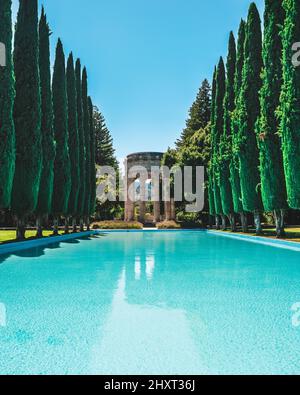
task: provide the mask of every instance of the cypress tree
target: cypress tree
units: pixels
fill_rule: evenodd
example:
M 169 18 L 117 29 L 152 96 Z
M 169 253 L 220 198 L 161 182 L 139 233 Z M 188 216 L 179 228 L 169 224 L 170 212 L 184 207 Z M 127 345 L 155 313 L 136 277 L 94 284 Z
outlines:
M 259 93 L 262 84 L 261 80 L 262 62 L 262 37 L 260 16 L 255 3 L 251 3 L 249 11 L 246 29 L 245 48 L 245 60 L 243 70 L 242 85 L 239 100 L 239 150 L 240 176 L 242 196 L 242 200 L 244 211 L 254 213 L 257 234 L 261 233 L 260 211 L 262 207 L 261 199 L 259 189 L 260 180 L 259 167 L 259 157 L 255 131 L 255 127 L 260 113 L 260 108 Z
M 247 232 L 248 228 L 247 223 L 247 216 L 243 209 L 242 200 L 240 179 L 239 170 L 238 144 L 239 128 L 238 118 L 239 110 L 239 98 L 242 82 L 242 75 L 244 63 L 245 32 L 246 26 L 245 21 L 241 19 L 238 35 L 236 67 L 234 83 L 235 108 L 232 114 L 232 152 L 230 164 L 230 179 L 232 191 L 234 211 L 235 213 L 239 213 L 241 218 L 241 223 L 243 232 Z
M 67 63 L 67 75 L 66 73 L 67 82 L 68 113 L 69 148 L 69 151 L 71 167 L 71 190 L 69 199 L 68 214 L 72 216 L 73 221 L 73 232 L 76 232 L 76 219 L 78 212 L 78 204 L 80 176 L 79 171 L 79 144 L 78 127 L 77 104 L 76 79 L 75 75 L 73 54 L 71 53 L 69 56 Z
M 232 113 L 235 107 L 235 100 L 234 83 L 236 63 L 236 48 L 235 39 L 232 31 L 230 34 L 228 51 L 227 66 L 226 91 L 224 101 L 224 128 L 220 143 L 220 190 L 223 212 L 229 219 L 232 231 L 236 231 L 233 201 L 230 179 L 230 164 L 232 152 Z
M 216 228 L 219 229 L 219 218 L 217 214 L 215 209 L 214 192 L 214 178 L 213 157 L 213 153 L 214 149 L 213 145 L 214 137 L 214 120 L 215 110 L 216 88 L 216 76 L 217 70 L 215 66 L 214 70 L 212 82 L 212 89 L 211 112 L 211 118 L 210 125 L 211 141 L 210 160 L 208 172 L 209 176 L 208 188 L 209 208 L 209 212 L 211 216 L 215 217 Z
M 42 237 L 42 217 L 51 213 L 53 190 L 54 170 L 55 146 L 53 124 L 53 111 L 51 85 L 50 58 L 50 45 L 49 38 L 51 33 L 44 10 L 42 7 L 42 12 L 39 24 L 39 61 L 40 77 L 41 99 L 41 124 L 42 146 L 42 172 L 37 206 L 36 210 L 37 220 L 37 237 Z
M 15 82 L 16 94 L 14 106 L 14 117 L 16 136 L 16 166 L 13 186 L 12 205 L 12 209 L 17 218 L 17 239 L 24 239 L 25 235 L 25 220 L 27 215 L 32 213 L 36 209 L 38 197 L 42 164 L 41 127 L 41 106 L 40 87 L 39 68 L 38 61 L 39 57 L 38 26 L 38 7 L 37 0 L 20 0 L 20 4 L 18 14 L 15 34 L 14 51 Z
M 215 208 L 216 214 L 221 216 L 222 220 L 222 228 L 225 229 L 226 227 L 226 219 L 223 211 L 221 198 L 220 187 L 220 162 L 219 149 L 221 138 L 224 128 L 224 109 L 225 85 L 225 68 L 222 56 L 218 65 L 216 77 L 216 94 L 214 112 L 215 112 L 214 119 L 212 138 L 213 150 L 213 168 L 214 174 L 213 179 Z
M 58 234 L 58 217 L 62 215 L 67 216 L 68 214 L 68 206 L 71 187 L 71 176 L 70 161 L 68 143 L 68 114 L 67 97 L 66 84 L 65 59 L 62 42 L 59 38 L 56 49 L 56 55 L 54 67 L 52 87 L 53 96 L 54 126 L 56 145 L 56 154 L 54 166 L 54 185 L 53 200 L 54 228 L 54 234 Z
M 76 80 L 77 102 L 78 127 L 79 147 L 79 161 L 78 165 L 79 169 L 79 187 L 78 204 L 77 211 L 80 222 L 80 231 L 82 232 L 84 229 L 83 224 L 83 220 L 85 200 L 85 138 L 83 124 L 83 116 L 82 93 L 81 63 L 78 58 L 76 62 L 75 72 Z
M 85 66 L 82 75 L 82 96 L 83 118 L 83 126 L 85 141 L 85 187 L 84 206 L 83 210 L 87 227 L 87 230 L 89 230 L 90 202 L 91 202 L 91 161 L 90 138 L 90 121 L 88 103 L 88 89 L 87 72 Z
M 291 208 L 296 209 L 300 209 L 300 127 L 299 129 L 300 121 L 300 67 L 295 67 L 292 61 L 294 53 L 293 48 L 294 43 L 300 41 L 300 4 L 298 0 L 284 0 L 283 5 L 286 15 L 283 32 L 283 84 L 280 105 L 281 124 L 280 128 L 282 140 L 283 157 L 288 199 L 288 203 Z
M 90 126 L 90 148 L 91 170 L 91 184 L 90 205 L 90 213 L 91 217 L 95 212 L 96 198 L 96 173 L 95 152 L 95 135 L 94 114 L 94 110 L 92 101 L 90 97 L 88 99 L 89 114 L 90 120 L 89 122 Z
M 0 67 L 0 156 L 1 160 L 0 169 L 0 208 L 9 208 L 11 201 L 11 196 L 15 166 L 15 132 L 13 118 L 13 106 L 15 94 L 14 87 L 13 67 L 11 54 L 12 46 L 12 32 L 11 9 L 11 0 L 1 0 L 0 5 L 0 42 L 4 44 L 6 49 L 6 67 Z
M 284 235 L 284 211 L 287 207 L 287 199 L 280 138 L 279 133 L 279 121 L 276 112 L 279 106 L 282 83 L 282 64 L 281 60 L 282 50 L 281 30 L 284 23 L 284 11 L 282 7 L 282 0 L 266 0 L 265 4 L 264 25 L 264 33 L 263 54 L 264 68 L 262 76 L 263 84 L 260 94 L 261 111 L 257 129 L 257 137 L 260 154 L 260 164 L 261 186 L 262 199 L 265 211 L 273 211 L 276 219 L 277 236 L 280 237 Z

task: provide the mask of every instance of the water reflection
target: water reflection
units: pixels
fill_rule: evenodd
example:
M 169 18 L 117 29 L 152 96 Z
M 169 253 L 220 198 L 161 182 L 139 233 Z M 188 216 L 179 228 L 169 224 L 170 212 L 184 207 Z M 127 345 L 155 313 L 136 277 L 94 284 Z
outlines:
M 299 253 L 245 242 L 239 242 L 220 237 L 202 234 L 188 233 L 172 234 L 168 233 L 151 237 L 137 237 L 133 248 L 134 260 L 130 258 L 130 251 L 126 260 L 125 281 L 125 299 L 127 303 L 126 311 L 138 312 L 137 307 L 141 308 L 145 315 L 151 315 L 153 320 L 160 319 L 159 329 L 151 334 L 150 344 L 153 337 L 159 339 L 162 332 L 167 336 L 170 329 L 165 320 L 171 313 L 177 315 L 178 322 L 173 328 L 177 335 L 178 344 L 189 346 L 189 354 L 198 356 L 194 361 L 198 367 L 204 365 L 204 371 L 222 374 L 226 373 L 249 374 L 257 373 L 278 374 L 285 372 L 299 373 L 300 350 L 298 346 L 300 342 L 300 331 L 295 334 L 290 321 L 290 306 L 300 293 L 299 274 L 300 276 Z M 140 321 L 140 330 L 147 331 Z M 182 364 L 178 363 L 177 367 L 183 368 Z M 146 348 L 148 342 L 144 339 Z M 161 361 L 163 365 L 165 355 Z M 228 358 L 232 361 L 229 365 Z

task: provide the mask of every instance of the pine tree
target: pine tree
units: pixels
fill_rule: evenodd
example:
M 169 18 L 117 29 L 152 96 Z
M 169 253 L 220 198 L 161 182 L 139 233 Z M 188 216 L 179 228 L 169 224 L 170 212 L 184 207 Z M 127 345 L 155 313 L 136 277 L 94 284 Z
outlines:
M 224 127 L 224 111 L 225 83 L 225 68 L 224 63 L 221 57 L 217 68 L 216 81 L 216 93 L 214 109 L 215 114 L 214 117 L 214 123 L 212 129 L 212 134 L 213 156 L 212 160 L 213 172 L 213 182 L 214 194 L 215 208 L 216 214 L 221 216 L 222 220 L 222 228 L 225 229 L 226 227 L 226 219 L 223 211 L 220 190 L 220 161 L 219 150 L 220 140 L 223 133 Z
M 78 208 L 78 215 L 80 222 L 80 229 L 81 233 L 84 229 L 83 222 L 84 209 L 85 201 L 85 144 L 85 138 L 83 124 L 83 117 L 82 94 L 82 85 L 81 68 L 81 64 L 78 58 L 76 62 L 75 72 L 76 80 L 77 102 L 78 127 L 79 147 L 79 161 L 78 165 L 79 169 L 79 181 Z
M 37 220 L 37 237 L 42 237 L 42 217 L 51 213 L 53 190 L 54 170 L 55 146 L 53 124 L 53 111 L 51 85 L 50 58 L 50 45 L 49 38 L 51 34 L 50 30 L 44 10 L 42 7 L 42 12 L 39 24 L 39 61 L 40 77 L 41 99 L 41 124 L 42 146 L 42 172 L 37 206 L 36 210 Z
M 111 134 L 106 125 L 105 118 L 100 112 L 98 108 L 94 108 L 94 119 L 95 135 L 96 157 L 96 164 L 99 166 L 110 166 L 114 168 L 117 166 L 117 161 L 115 157 L 115 150 L 113 144 L 113 140 Z
M 240 214 L 242 227 L 243 232 L 247 232 L 248 228 L 247 223 L 247 216 L 243 209 L 240 180 L 239 169 L 238 143 L 239 137 L 239 125 L 238 121 L 239 117 L 239 96 L 242 84 L 242 75 L 244 63 L 245 32 L 246 26 L 245 21 L 241 19 L 238 35 L 236 69 L 234 83 L 235 108 L 232 114 L 232 152 L 230 164 L 230 178 L 233 200 L 234 212 Z
M 76 232 L 76 220 L 78 212 L 78 202 L 80 177 L 79 172 L 79 144 L 78 127 L 77 104 L 76 79 L 75 75 L 73 54 L 71 52 L 67 62 L 67 71 L 66 75 L 67 83 L 68 115 L 69 148 L 70 161 L 71 165 L 71 189 L 68 206 L 68 214 L 72 216 L 73 224 L 73 231 Z
M 292 60 L 294 55 L 293 48 L 294 43 L 300 41 L 300 4 L 298 0 L 283 0 L 283 5 L 286 15 L 283 32 L 283 84 L 280 103 L 280 107 L 281 123 L 280 128 L 282 140 L 283 156 L 285 174 L 288 200 L 288 204 L 292 209 L 300 209 L 300 141 L 300 83 L 300 67 L 294 67 Z
M 186 123 L 186 127 L 182 132 L 180 140 L 178 140 L 176 144 L 178 149 L 179 148 L 184 145 L 187 139 L 191 137 L 197 131 L 201 129 L 205 129 L 210 121 L 211 113 L 211 88 L 209 83 L 206 78 L 202 83 L 198 93 L 195 101 L 189 111 L 189 117 Z
M 216 93 L 216 78 L 217 70 L 215 66 L 214 70 L 212 84 L 212 100 L 211 109 L 210 132 L 211 136 L 210 141 L 210 159 L 208 171 L 209 179 L 208 188 L 209 210 L 210 215 L 216 217 L 216 228 L 219 229 L 219 220 L 215 210 L 214 191 L 214 180 L 213 157 L 213 153 L 214 149 L 213 145 L 214 137 L 213 135 L 214 129 L 215 103 Z
M 32 213 L 36 209 L 41 175 L 42 165 L 41 126 L 41 106 L 40 87 L 39 68 L 38 61 L 39 57 L 38 26 L 38 7 L 37 0 L 21 0 L 18 13 L 15 35 L 14 48 L 14 59 L 16 96 L 14 106 L 14 117 L 16 136 L 16 166 L 13 186 L 12 205 L 12 209 L 17 217 L 17 239 L 24 239 L 25 235 L 25 224 L 26 216 Z
M 71 176 L 70 161 L 68 143 L 68 113 L 67 98 L 66 83 L 65 58 L 61 40 L 59 39 L 57 44 L 52 86 L 53 98 L 54 122 L 54 126 L 56 145 L 56 154 L 54 166 L 54 187 L 53 198 L 54 230 L 54 234 L 58 234 L 58 217 L 62 215 L 67 216 L 68 214 L 68 206 L 71 187 Z
M 260 113 L 259 92 L 262 84 L 261 79 L 261 73 L 263 65 L 262 58 L 262 43 L 261 20 L 256 6 L 253 2 L 250 6 L 246 30 L 245 47 L 245 60 L 243 70 L 243 74 L 241 91 L 239 99 L 239 150 L 240 176 L 242 196 L 242 200 L 244 211 L 253 212 L 255 217 L 256 230 L 257 234 L 261 233 L 261 225 L 259 212 L 262 208 L 261 199 L 259 189 L 260 180 L 259 167 L 259 157 L 255 131 L 256 123 Z
M 4 44 L 6 49 L 6 67 L 0 67 L 0 156 L 1 160 L 0 171 L 0 208 L 9 208 L 11 201 L 11 196 L 15 166 L 15 131 L 13 119 L 13 106 L 15 94 L 14 85 L 13 68 L 11 52 L 12 48 L 11 0 L 1 0 L 0 5 L 0 42 Z
M 236 231 L 233 200 L 230 179 L 230 164 L 232 153 L 232 116 L 235 106 L 235 100 L 234 83 L 236 63 L 236 45 L 233 33 L 231 32 L 230 34 L 228 51 L 227 66 L 226 90 L 224 102 L 224 129 L 220 141 L 220 148 L 219 152 L 220 164 L 220 190 L 223 212 L 229 219 L 232 231 Z
M 89 114 L 90 134 L 90 148 L 91 170 L 91 180 L 90 209 L 90 213 L 91 217 L 95 212 L 96 198 L 96 173 L 95 152 L 95 135 L 94 114 L 94 109 L 92 101 L 90 97 L 88 99 Z
M 280 237 L 284 235 L 284 211 L 287 207 L 287 199 L 282 157 L 281 144 L 279 133 L 279 120 L 275 112 L 279 106 L 282 83 L 282 65 L 281 61 L 282 49 L 281 30 L 284 23 L 284 11 L 282 7 L 282 0 L 266 0 L 265 4 L 264 27 L 264 35 L 263 54 L 264 68 L 262 76 L 263 84 L 260 94 L 261 111 L 259 121 L 257 126 L 258 144 L 260 151 L 260 164 L 261 186 L 262 199 L 265 211 L 273 211 L 276 219 L 277 236 Z
M 88 102 L 88 89 L 87 72 L 85 67 L 82 74 L 82 95 L 83 117 L 83 125 L 85 140 L 85 185 L 84 208 L 84 214 L 86 222 L 87 230 L 89 230 L 90 203 L 91 201 L 91 179 L 90 175 L 91 173 L 90 136 L 90 124 Z

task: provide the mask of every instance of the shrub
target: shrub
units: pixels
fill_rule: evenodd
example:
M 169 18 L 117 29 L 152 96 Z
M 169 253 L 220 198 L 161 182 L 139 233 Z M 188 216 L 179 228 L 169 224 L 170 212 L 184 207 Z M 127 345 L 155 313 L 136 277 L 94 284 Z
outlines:
M 179 212 L 177 215 L 177 220 L 180 224 L 182 228 L 205 228 L 205 227 L 201 218 L 200 217 L 199 213 L 193 213 Z
M 114 221 L 113 221 L 99 221 L 101 222 L 96 222 L 92 224 L 92 229 L 97 230 L 97 229 L 101 229 L 114 230 L 114 229 L 119 230 L 131 230 L 136 229 L 138 230 L 143 229 L 143 225 L 141 223 L 137 222 Z
M 180 223 L 179 225 L 177 222 L 173 221 L 165 221 L 157 224 L 157 228 L 162 230 L 163 229 L 181 229 Z

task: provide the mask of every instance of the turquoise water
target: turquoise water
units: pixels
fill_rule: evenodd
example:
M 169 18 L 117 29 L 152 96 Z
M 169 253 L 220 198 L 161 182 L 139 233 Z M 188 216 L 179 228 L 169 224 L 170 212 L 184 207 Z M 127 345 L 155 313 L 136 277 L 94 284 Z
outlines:
M 300 253 L 199 232 L 106 233 L 96 238 L 64 243 L 0 258 L 0 374 L 300 374 L 300 328 L 292 325 L 292 305 L 300 301 Z

